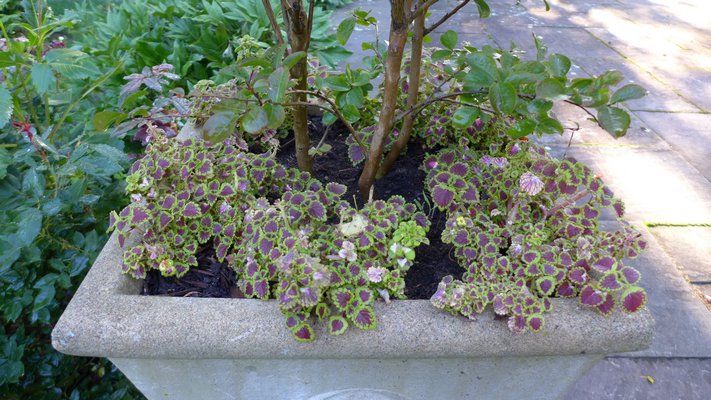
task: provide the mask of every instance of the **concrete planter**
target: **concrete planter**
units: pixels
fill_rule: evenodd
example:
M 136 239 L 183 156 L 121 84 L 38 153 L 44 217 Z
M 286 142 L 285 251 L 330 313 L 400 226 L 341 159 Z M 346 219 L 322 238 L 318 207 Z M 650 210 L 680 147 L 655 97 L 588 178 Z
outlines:
M 509 331 L 504 320 L 494 320 L 492 311 L 474 322 L 439 311 L 424 300 L 398 301 L 377 306 L 378 330 L 365 332 L 354 329 L 337 338 L 317 330 L 317 342 L 306 344 L 294 341 L 276 304 L 253 299 L 209 299 L 138 296 L 141 283 L 120 273 L 121 248 L 112 236 L 51 334 L 53 346 L 61 352 L 72 355 L 109 357 L 149 399 L 418 399 L 556 398 L 606 354 L 644 349 L 651 342 L 654 321 L 647 310 L 631 315 L 616 311 L 610 319 L 579 307 L 576 300 L 555 300 L 553 312 L 547 315 L 544 332 L 515 335 Z

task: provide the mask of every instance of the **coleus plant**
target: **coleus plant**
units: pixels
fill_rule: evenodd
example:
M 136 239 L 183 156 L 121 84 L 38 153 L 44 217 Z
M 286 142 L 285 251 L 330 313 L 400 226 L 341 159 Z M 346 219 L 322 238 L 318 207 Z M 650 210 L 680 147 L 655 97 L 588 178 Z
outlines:
M 414 259 L 414 248 L 427 241 L 426 234 L 430 224 L 426 216 L 399 196 L 369 202 L 357 210 L 341 198 L 347 187 L 334 183 L 322 184 L 306 172 L 286 168 L 276 163 L 274 151 L 253 154 L 230 140 L 215 145 L 199 140 L 169 140 L 159 128 L 149 124 L 149 145 L 144 156 L 132 166 L 126 183 L 133 202 L 118 213 L 111 212 L 111 229 L 116 229 L 120 246 L 124 249 L 122 271 L 136 278 L 144 278 L 149 270 L 157 270 L 164 276 L 182 277 L 191 267 L 197 266 L 196 253 L 200 245 L 211 244 L 219 261 L 227 260 L 235 271 L 239 288 L 245 296 L 263 299 L 276 298 L 287 319 L 287 325 L 297 340 L 310 342 L 315 337 L 308 317 L 327 320 L 329 334 L 342 334 L 351 325 L 364 329 L 374 329 L 377 323 L 373 307 L 376 298 L 404 298 L 405 276 Z
M 118 213 L 112 212 L 110 216 L 110 229 L 116 229 L 121 247 L 128 245 L 124 253 L 122 270 L 137 278 L 144 278 L 147 270 L 157 269 L 165 276 L 183 276 L 191 266 L 197 266 L 195 255 L 199 245 L 212 241 L 218 259 L 223 260 L 241 228 L 244 211 L 259 197 L 280 193 L 299 173 L 295 170 L 288 170 L 274 162 L 273 150 L 260 154 L 247 152 L 230 141 L 214 145 L 200 140 L 168 140 L 163 131 L 149 124 L 148 131 L 150 139 L 145 155 L 131 167 L 127 181 L 127 190 L 133 202 Z M 128 243 L 129 234 L 134 231 L 140 232 L 138 244 Z
M 297 341 L 312 341 L 315 337 L 310 318 L 315 317 L 320 321 L 326 321 L 328 333 L 339 336 L 351 325 L 364 330 L 375 329 L 377 323 L 374 308 L 375 299 L 404 298 L 404 277 L 414 258 L 414 248 L 427 240 L 425 235 L 429 226 L 426 216 L 398 195 L 386 201 L 376 200 L 368 203 L 358 210 L 339 198 L 346 192 L 346 186 L 334 183 L 323 184 L 304 173 L 304 184 L 286 191 L 278 201 L 272 202 L 262 198 L 246 211 L 242 233 L 228 259 L 237 274 L 239 288 L 245 296 L 263 299 L 275 298 L 286 317 L 286 324 Z
M 437 307 L 475 319 L 490 303 L 497 315 L 508 316 L 509 329 L 516 332 L 527 330 L 538 331 L 544 327 L 543 313 L 551 309 L 550 297 L 578 297 L 580 304 L 592 308 L 606 316 L 617 306 L 627 312 L 635 312 L 643 308 L 647 300 L 646 292 L 639 286 L 640 272 L 622 262 L 622 258 L 635 258 L 646 245 L 639 233 L 621 221 L 624 210 L 623 204 L 588 167 L 570 158 L 559 161 L 550 157 L 543 148 L 526 141 L 510 141 L 502 156 L 496 157 L 464 147 L 449 147 L 428 158 L 424 166 L 427 171 L 426 185 L 436 206 L 447 213 L 447 222 L 442 234 L 442 241 L 454 245 L 454 255 L 465 270 L 461 281 L 448 277 L 443 279 L 430 301 Z M 602 213 L 607 206 L 613 209 L 623 228 L 613 231 L 605 231 L 599 226 Z

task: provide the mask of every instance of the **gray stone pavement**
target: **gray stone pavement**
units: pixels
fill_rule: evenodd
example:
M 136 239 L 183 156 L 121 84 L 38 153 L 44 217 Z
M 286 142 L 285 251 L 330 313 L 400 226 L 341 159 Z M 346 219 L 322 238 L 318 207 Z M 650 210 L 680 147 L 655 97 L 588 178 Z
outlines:
M 628 220 L 644 233 L 650 248 L 639 258 L 628 262 L 641 271 L 649 297 L 649 307 L 657 322 L 655 340 L 646 351 L 611 356 L 596 366 L 569 391 L 564 399 L 711 399 L 711 224 L 711 3 L 706 0 L 548 0 L 551 10 L 547 12 L 541 0 L 488 0 L 493 14 L 487 19 L 480 19 L 472 3 L 432 34 L 435 46 L 439 35 L 449 29 L 457 31 L 460 37 L 476 46 L 488 44 L 507 49 L 514 43 L 519 50 L 530 52 L 533 48 L 532 32 L 553 51 L 568 55 L 574 63 L 572 73 L 582 76 L 596 75 L 612 68 L 624 72 L 627 83 L 636 82 L 649 90 L 649 96 L 625 104 L 632 116 L 632 125 L 626 137 L 616 140 L 585 118 L 585 113 L 573 107 L 557 107 L 554 112 L 563 120 L 583 122 L 577 133 L 546 137 L 541 140 L 556 155 L 569 154 L 590 165 L 626 203 Z M 371 10 L 379 20 L 387 20 L 389 5 L 387 0 L 358 0 L 335 14 L 335 22 L 355 7 Z M 435 20 L 459 1 L 441 0 L 432 9 L 431 19 Z M 358 30 L 349 44 L 356 50 L 360 50 L 360 40 L 373 40 L 373 31 Z M 388 26 L 380 26 L 380 39 L 386 41 Z M 357 64 L 363 53 L 353 56 Z

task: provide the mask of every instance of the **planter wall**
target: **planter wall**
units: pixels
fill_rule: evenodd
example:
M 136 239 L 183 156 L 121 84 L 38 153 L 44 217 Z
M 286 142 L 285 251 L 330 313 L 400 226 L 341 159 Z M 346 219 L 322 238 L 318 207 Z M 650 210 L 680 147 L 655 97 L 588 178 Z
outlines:
M 542 333 L 513 334 L 508 330 L 505 320 L 495 320 L 492 311 L 475 322 L 452 316 L 434 308 L 425 300 L 397 301 L 377 306 L 378 330 L 365 332 L 353 329 L 338 337 L 331 337 L 323 330 L 318 330 L 315 343 L 299 343 L 294 341 L 276 304 L 253 299 L 215 299 L 152 297 L 138 295 L 142 283 L 120 274 L 121 248 L 112 236 L 54 329 L 51 342 L 58 351 L 71 355 L 109 357 L 149 399 L 381 399 L 554 398 L 565 390 L 606 354 L 644 349 L 651 342 L 654 321 L 647 310 L 632 314 L 616 312 L 608 319 L 578 305 L 576 300 L 554 300 L 553 311 L 546 316 L 546 325 Z

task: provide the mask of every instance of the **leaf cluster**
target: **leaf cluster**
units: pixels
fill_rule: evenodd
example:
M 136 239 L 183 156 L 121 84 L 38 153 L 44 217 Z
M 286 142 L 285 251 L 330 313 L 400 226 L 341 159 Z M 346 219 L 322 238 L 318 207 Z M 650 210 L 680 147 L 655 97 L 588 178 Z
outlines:
M 609 315 L 617 305 L 627 312 L 639 311 L 646 303 L 646 293 L 637 284 L 641 276 L 634 268 L 624 265 L 622 258 L 635 258 L 646 245 L 638 233 L 621 220 L 624 210 L 623 205 L 589 168 L 570 158 L 561 161 L 551 158 L 543 148 L 528 142 L 514 140 L 509 143 L 503 156 L 494 158 L 484 152 L 454 147 L 447 148 L 425 160 L 426 183 L 434 204 L 447 213 L 448 218 L 442 234 L 442 241 L 454 245 L 454 255 L 465 270 L 462 280 L 444 279 L 431 300 L 436 307 L 473 318 L 491 304 L 497 314 L 509 316 L 509 327 L 516 332 L 528 329 L 539 331 L 544 326 L 543 312 L 550 310 L 550 297 L 577 297 L 581 305 L 593 308 L 604 315 Z M 601 214 L 607 208 L 613 209 L 622 228 L 606 232 L 600 225 Z

